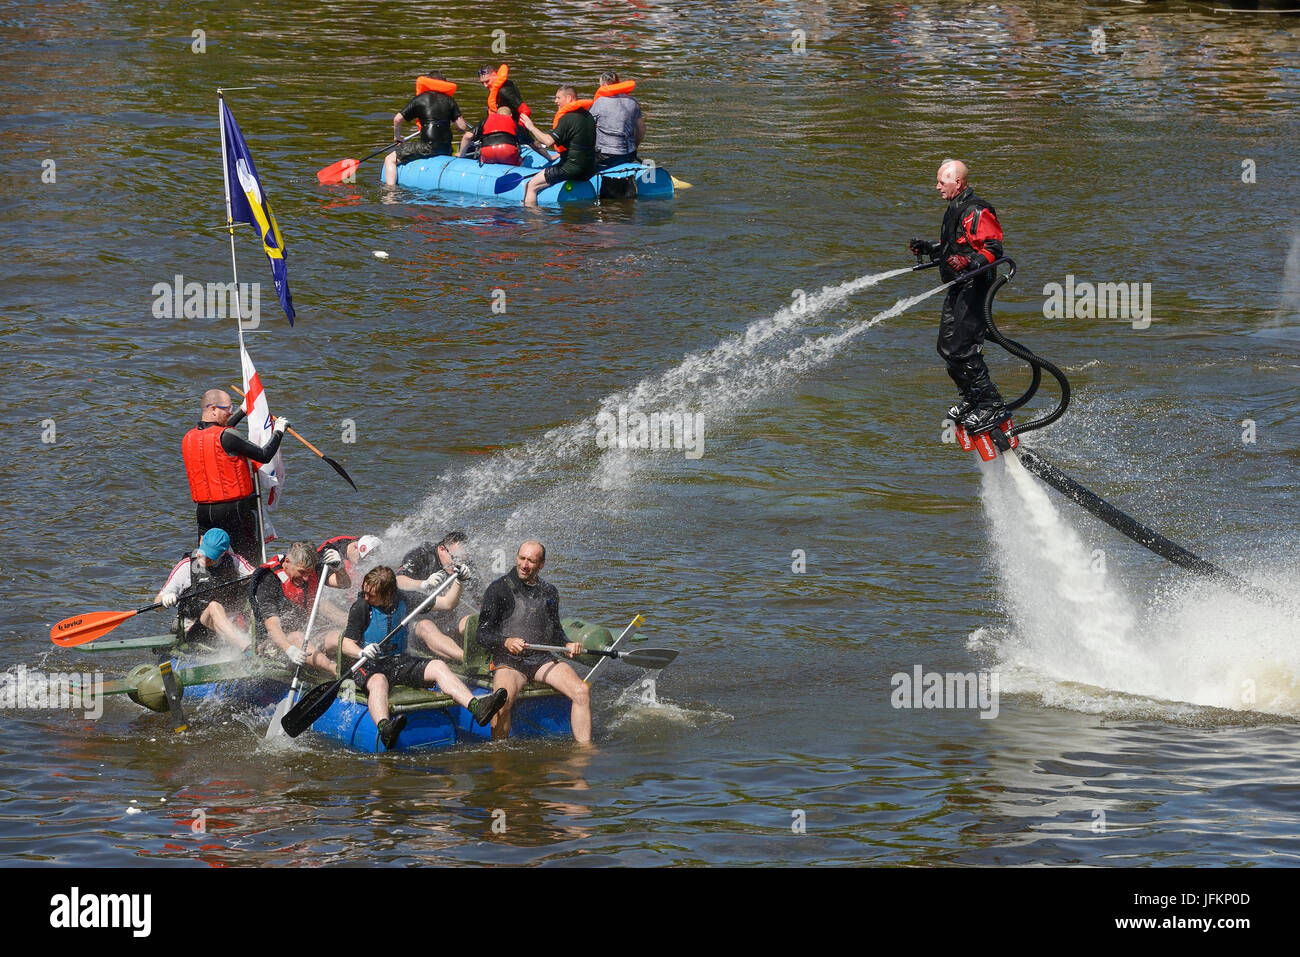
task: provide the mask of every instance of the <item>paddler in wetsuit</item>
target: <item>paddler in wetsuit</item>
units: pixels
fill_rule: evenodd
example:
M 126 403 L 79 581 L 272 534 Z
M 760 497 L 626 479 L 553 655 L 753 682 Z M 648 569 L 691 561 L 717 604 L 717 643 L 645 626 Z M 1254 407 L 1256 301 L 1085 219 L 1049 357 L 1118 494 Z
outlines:
M 541 145 L 558 149 L 562 154 L 559 163 L 548 166 L 529 180 L 525 192 L 524 205 L 537 206 L 537 193 L 545 187 L 569 180 L 587 180 L 596 173 L 596 123 L 588 109 L 592 100 L 578 100 L 575 88 L 566 85 L 558 88 L 553 99 L 557 108 L 550 135 L 538 130 L 529 117 L 521 116 L 520 121 Z
M 495 71 L 486 65 L 480 67 L 478 77 L 481 84 L 488 90 L 487 107 L 488 118 L 462 137 L 458 155 L 464 157 L 473 156 L 477 146 L 480 150 L 485 145 L 496 147 L 490 155 L 496 158 L 479 155 L 482 162 L 509 163 L 511 140 L 506 137 L 512 135 L 516 158 L 518 153 L 517 147 L 532 144 L 531 136 L 518 126 L 521 115 L 531 116 L 531 112 L 514 82 L 509 79 L 508 64 L 501 64 Z M 493 118 L 506 116 L 503 108 L 509 112 L 509 122 Z
M 584 651 L 581 643 L 567 641 L 558 610 L 558 593 L 554 586 L 538 577 L 545 563 L 545 548 L 539 541 L 526 541 L 518 549 L 515 569 L 490 584 L 484 593 L 476 637 L 478 641 L 492 656 L 494 689 L 505 689 L 508 694 L 507 702 L 493 726 L 493 740 L 509 736 L 512 706 L 519 693 L 529 681 L 546 683 L 571 699 L 571 726 L 577 743 L 589 743 L 591 738 L 590 688 L 569 664 L 555 658 L 551 652 L 527 650 L 525 644 L 565 646 L 569 658 Z
M 275 421 L 272 438 L 261 448 L 246 440 L 233 427 L 246 415 L 242 409 L 232 414 L 233 406 L 230 395 L 221 389 L 209 389 L 203 396 L 200 422 L 183 437 L 182 453 L 192 498 L 196 505 L 196 515 L 199 537 L 212 528 L 223 528 L 229 535 L 236 553 L 251 562 L 259 562 L 262 556 L 258 501 L 248 462 L 267 463 L 276 455 L 289 422 L 283 416 Z
M 441 72 L 431 71 L 416 80 L 416 94 L 402 111 L 394 115 L 394 140 L 401 141 L 401 129 L 403 122 L 416 121 L 420 127 L 420 136 L 409 142 L 400 142 L 395 152 L 385 157 L 384 180 L 388 185 L 397 185 L 397 167 L 417 159 L 452 155 L 451 128 L 453 124 L 463 132 L 469 129 L 453 97 L 457 87 L 446 80 Z
M 385 749 L 392 749 L 407 719 L 404 714 L 390 720 L 389 691 L 393 684 L 417 688 L 437 688 L 469 711 L 480 727 L 485 726 L 506 702 L 507 694 L 501 689 L 486 697 L 476 697 L 441 659 L 420 657 L 408 651 L 409 630 L 400 624 L 425 597 L 418 592 L 399 591 L 393 569 L 379 565 L 365 575 L 362 585 L 362 594 L 350 608 L 342 637 L 342 651 L 353 658 L 365 658 L 357 683 L 364 688 L 370 713 Z M 395 628 L 397 633 L 383 645 L 379 645 Z
M 1008 417 L 1000 392 L 992 382 L 981 349 L 986 330 L 984 305 L 986 294 L 994 279 L 992 269 L 966 282 L 950 287 L 943 303 L 937 349 L 961 395 L 961 401 L 947 410 L 950 417 L 973 435 L 988 431 Z M 962 161 L 945 159 L 937 171 L 936 189 L 947 202 L 939 243 L 914 238 L 908 246 L 915 256 L 925 254 L 940 261 L 940 276 L 948 282 L 1003 257 L 1003 233 L 993 207 L 975 195 L 967 182 L 968 168 Z

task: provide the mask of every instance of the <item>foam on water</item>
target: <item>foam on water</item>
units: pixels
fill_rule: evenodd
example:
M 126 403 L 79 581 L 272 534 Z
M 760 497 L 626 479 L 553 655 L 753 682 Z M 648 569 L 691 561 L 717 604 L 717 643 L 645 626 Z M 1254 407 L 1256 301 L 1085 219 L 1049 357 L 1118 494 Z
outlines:
M 1003 691 L 1039 694 L 1046 704 L 1097 713 L 1157 716 L 1185 720 L 1196 711 L 1187 706 L 1300 716 L 1300 627 L 1286 608 L 1259 604 L 1225 586 L 1186 574 L 1178 589 L 1162 594 L 1141 593 L 1125 584 L 1124 571 L 1113 557 L 1102 566 L 1060 509 L 1074 507 L 1051 499 L 1047 490 L 1012 455 L 983 465 L 982 493 L 1010 629 L 1004 632 L 982 629 L 971 636 L 968 647 L 990 650 L 996 659 Z M 1278 579 L 1292 578 L 1296 569 L 1280 569 Z
M 818 336 L 806 335 L 808 325 L 857 294 L 887 279 L 912 271 L 901 267 L 828 287 L 757 321 L 708 350 L 690 354 L 668 372 L 644 379 L 629 391 L 608 395 L 589 416 L 477 463 L 439 476 L 434 488 L 414 514 L 388 530 L 385 537 L 396 552 L 422 539 L 435 538 L 451 527 L 470 529 L 480 554 L 498 549 L 510 556 L 521 537 L 545 537 L 560 544 L 581 541 L 598 522 L 625 511 L 624 504 L 641 469 L 682 468 L 683 454 L 597 447 L 598 417 L 603 413 L 616 416 L 621 405 L 641 413 L 699 413 L 704 417 L 706 442 L 720 427 L 790 380 L 828 361 L 856 336 L 942 290 L 947 284 L 901 300 L 869 319 L 856 321 L 839 331 Z
M 677 705 L 659 698 L 656 685 L 657 672 L 650 672 L 623 690 L 614 703 L 612 716 L 608 723 L 609 730 L 616 730 L 630 726 L 643 726 L 648 723 L 660 722 L 696 727 L 734 719 L 732 715 L 716 710 L 696 710 Z

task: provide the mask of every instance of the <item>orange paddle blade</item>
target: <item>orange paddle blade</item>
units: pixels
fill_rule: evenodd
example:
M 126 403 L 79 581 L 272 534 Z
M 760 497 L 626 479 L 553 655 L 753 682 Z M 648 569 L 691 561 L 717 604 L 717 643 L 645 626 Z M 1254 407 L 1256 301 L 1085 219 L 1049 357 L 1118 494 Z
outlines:
M 359 165 L 359 161 L 355 159 L 343 159 L 319 171 L 317 175 L 319 182 L 323 185 L 338 183 L 345 179 Z
M 63 647 L 70 647 L 86 643 L 104 635 L 126 620 L 139 613 L 135 610 L 114 612 L 110 611 L 96 612 L 70 617 L 58 623 L 51 628 L 50 636 L 53 643 Z

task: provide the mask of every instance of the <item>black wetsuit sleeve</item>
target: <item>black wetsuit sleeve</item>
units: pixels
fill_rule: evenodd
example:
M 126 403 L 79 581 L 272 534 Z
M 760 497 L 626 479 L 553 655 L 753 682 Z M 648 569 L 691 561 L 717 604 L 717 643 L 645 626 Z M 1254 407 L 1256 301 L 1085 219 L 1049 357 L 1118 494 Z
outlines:
M 341 637 L 351 639 L 359 645 L 362 643 L 364 632 L 367 624 L 369 605 L 364 596 L 360 596 L 349 609 L 347 621 Z
M 404 122 L 410 122 L 417 118 L 424 122 L 425 118 L 418 96 L 411 100 L 401 112 Z
M 275 433 L 265 446 L 260 447 L 250 442 L 231 429 L 227 428 L 221 434 L 221 446 L 229 454 L 246 458 L 259 463 L 265 463 L 271 460 L 279 449 L 284 433 Z
M 254 609 L 259 620 L 264 621 L 272 617 L 280 617 L 283 625 L 283 618 L 287 602 L 277 576 L 273 572 L 262 576 L 254 596 Z M 292 630 L 285 627 L 286 631 Z
M 236 426 L 246 418 L 247 414 L 244 409 L 241 407 L 234 410 L 226 422 L 226 427 L 232 428 Z
M 505 650 L 505 636 L 501 633 L 502 624 L 509 611 L 509 591 L 504 581 L 498 580 L 488 586 L 481 606 L 478 626 L 476 635 L 477 641 L 493 655 L 503 654 Z

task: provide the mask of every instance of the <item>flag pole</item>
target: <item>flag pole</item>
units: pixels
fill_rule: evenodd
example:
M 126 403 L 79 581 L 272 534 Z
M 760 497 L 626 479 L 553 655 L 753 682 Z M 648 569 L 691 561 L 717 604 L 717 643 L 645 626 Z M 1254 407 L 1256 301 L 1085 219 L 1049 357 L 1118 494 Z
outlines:
M 227 218 L 227 229 L 229 237 L 239 346 L 240 350 L 241 377 L 246 395 L 250 384 L 244 373 L 243 358 L 245 351 L 242 321 L 242 304 L 237 274 L 235 235 L 230 191 L 224 117 L 224 91 L 218 87 L 218 115 L 222 162 L 222 176 Z M 263 565 L 267 562 L 266 531 L 262 500 L 262 488 L 260 480 L 260 469 L 251 467 L 257 496 L 258 524 L 258 535 Z

